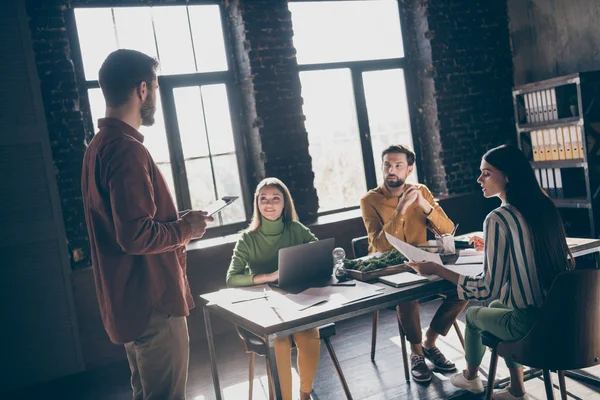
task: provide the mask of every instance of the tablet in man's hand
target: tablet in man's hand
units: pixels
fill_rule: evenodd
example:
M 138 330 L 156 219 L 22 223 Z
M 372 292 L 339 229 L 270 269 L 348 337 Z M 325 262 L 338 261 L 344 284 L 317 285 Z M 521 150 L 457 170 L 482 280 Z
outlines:
M 207 216 L 211 216 L 215 214 L 238 199 L 238 196 L 223 196 L 222 198 L 212 203 L 208 206 L 203 211 L 207 212 Z

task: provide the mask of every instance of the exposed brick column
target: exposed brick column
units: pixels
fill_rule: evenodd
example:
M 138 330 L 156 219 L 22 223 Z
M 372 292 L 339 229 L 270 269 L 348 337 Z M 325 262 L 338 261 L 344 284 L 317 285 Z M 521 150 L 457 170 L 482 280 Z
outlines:
M 234 34 L 236 65 L 244 93 L 248 135 L 247 140 L 256 180 L 260 180 L 265 176 L 273 176 L 281 179 L 288 185 L 295 201 L 298 213 L 303 220 L 310 220 L 316 215 L 318 203 L 308 146 L 308 136 L 305 128 L 299 77 L 295 50 L 292 44 L 292 29 L 291 14 L 285 0 L 241 0 L 230 2 L 230 19 Z
M 82 160 L 86 147 L 85 143 L 86 131 L 79 106 L 80 96 L 70 52 L 69 38 L 66 27 L 65 18 L 66 7 L 61 0 L 28 0 L 27 5 L 31 32 L 50 139 L 58 187 L 61 199 L 62 211 L 72 266 L 75 268 L 89 265 L 89 246 L 80 186 Z
M 424 96 L 422 100 L 419 129 L 417 136 L 422 146 L 423 159 L 432 158 L 431 165 L 426 164 L 428 172 L 444 175 L 426 177 L 436 195 L 467 193 L 477 190 L 477 180 L 481 155 L 490 148 L 516 140 L 512 105 L 513 65 L 509 38 L 507 5 L 505 0 L 402 0 L 404 14 L 415 34 L 409 41 L 416 40 L 408 48 L 417 49 L 419 59 L 413 62 L 417 66 Z M 432 92 L 430 76 L 434 80 Z M 442 191 L 445 184 L 447 192 Z

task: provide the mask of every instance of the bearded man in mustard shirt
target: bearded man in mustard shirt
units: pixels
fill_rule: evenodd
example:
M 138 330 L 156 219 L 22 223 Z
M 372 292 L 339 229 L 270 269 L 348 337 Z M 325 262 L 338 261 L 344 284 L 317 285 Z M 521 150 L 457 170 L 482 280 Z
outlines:
M 386 232 L 405 242 L 415 246 L 426 242 L 428 228 L 443 234 L 453 232 L 454 225 L 433 197 L 426 185 L 405 183 L 414 169 L 415 153 L 404 145 L 393 145 L 382 151 L 382 169 L 384 181 L 382 185 L 369 191 L 360 201 L 361 213 L 368 235 L 369 253 L 391 251 L 393 247 L 384 236 Z M 422 338 L 418 301 L 400 304 L 400 321 L 411 346 L 411 375 L 416 382 L 427 382 L 431 380 L 432 375 L 424 359 L 429 359 L 438 370 L 449 371 L 456 369 L 455 364 L 448 360 L 435 345 L 438 335 L 445 336 L 461 311 L 465 308 L 467 301 L 459 300 L 457 293 L 451 293 L 445 298 L 434 316 L 426 333 L 425 342 Z

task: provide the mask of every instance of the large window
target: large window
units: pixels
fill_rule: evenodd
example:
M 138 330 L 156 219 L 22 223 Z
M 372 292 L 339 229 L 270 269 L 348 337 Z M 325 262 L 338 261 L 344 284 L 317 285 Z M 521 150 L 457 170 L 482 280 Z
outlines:
M 401 143 L 413 147 L 404 77 L 404 54 L 397 0 L 366 0 L 362 1 L 339 1 L 291 2 L 289 6 L 292 16 L 294 35 L 293 39 L 297 52 L 310 151 L 320 207 L 319 214 L 358 206 L 360 197 L 382 182 L 381 165 L 381 151 L 391 144 Z M 408 181 L 417 182 L 416 170 Z
M 157 58 L 160 62 L 158 76 L 160 91 L 158 100 L 155 126 L 139 128 L 145 138 L 144 142 L 166 179 L 179 209 L 202 209 L 216 199 L 225 195 L 236 195 L 243 198 L 221 212 L 211 225 L 206 237 L 235 231 L 243 226 L 247 218 L 240 168 L 244 164 L 242 152 L 236 152 L 236 147 L 242 146 L 231 115 L 237 115 L 233 111 L 233 74 L 228 65 L 219 5 L 196 5 L 192 6 L 148 6 L 101 8 L 76 8 L 74 11 L 91 113 L 95 128 L 97 119 L 104 116 L 105 104 L 98 82 L 98 71 L 107 54 L 119 48 L 135 49 Z

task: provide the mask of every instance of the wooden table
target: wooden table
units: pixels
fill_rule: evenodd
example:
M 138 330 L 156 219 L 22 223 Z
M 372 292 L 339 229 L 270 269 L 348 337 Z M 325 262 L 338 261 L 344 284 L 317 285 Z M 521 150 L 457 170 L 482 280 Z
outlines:
M 339 321 L 391 307 L 395 307 L 399 303 L 412 301 L 442 293 L 447 293 L 457 289 L 455 284 L 440 279 L 401 288 L 396 288 L 380 283 L 374 284 L 383 288 L 381 294 L 344 305 L 339 305 L 327 303 L 309 308 L 303 311 L 297 311 L 278 309 L 267 307 L 258 307 L 252 301 L 234 304 L 208 304 L 207 295 L 200 295 L 203 312 L 214 386 L 217 400 L 222 399 L 222 395 L 219 380 L 210 316 L 211 312 L 242 328 L 247 330 L 264 339 L 276 396 L 277 400 L 281 398 L 281 392 L 274 350 L 274 339 L 301 331 L 318 327 L 328 323 Z M 600 240 L 594 239 L 570 239 L 569 244 L 575 257 L 600 251 Z

